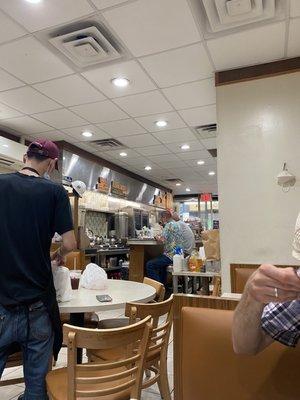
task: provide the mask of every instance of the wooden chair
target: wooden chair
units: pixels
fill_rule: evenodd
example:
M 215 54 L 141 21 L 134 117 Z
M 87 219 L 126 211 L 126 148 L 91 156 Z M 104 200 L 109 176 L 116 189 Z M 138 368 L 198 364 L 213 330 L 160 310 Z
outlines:
M 140 400 L 141 396 L 141 388 L 146 351 L 152 329 L 150 321 L 151 317 L 148 317 L 135 324 L 123 328 L 112 330 L 93 330 L 66 325 L 64 327 L 64 341 L 68 348 L 68 367 L 55 370 L 49 372 L 46 379 L 48 394 L 51 400 L 73 400 L 88 397 L 92 399 L 115 400 L 126 400 L 133 399 Z M 124 349 L 123 355 L 117 361 L 81 364 L 77 364 L 77 348 L 95 349 L 99 351 L 113 350 L 120 347 Z
M 127 323 L 131 324 L 136 323 L 137 319 L 142 319 L 150 315 L 152 319 L 153 327 L 153 331 L 146 358 L 145 364 L 146 378 L 143 382 L 142 388 L 144 389 L 149 387 L 156 383 L 158 383 L 161 395 L 164 400 L 171 400 L 168 380 L 167 365 L 167 354 L 169 338 L 172 324 L 172 315 L 173 295 L 168 300 L 158 303 L 150 303 L 146 304 L 138 303 L 126 303 L 125 314 L 128 318 Z M 92 350 L 88 351 L 88 357 L 91 362 L 118 360 L 124 349 L 118 349 L 114 352 L 109 351 L 105 352 Z M 160 322 L 161 317 L 164 317 L 164 321 Z
M 23 359 L 22 352 L 19 352 L 15 353 L 10 356 L 9 357 L 6 363 L 6 367 L 4 368 L 9 368 L 18 367 L 23 365 Z M 0 383 L 0 387 L 3 386 L 15 385 L 24 382 L 24 378 L 23 377 L 17 378 L 12 378 L 14 379 L 9 378 L 9 374 L 7 378 L 8 379 L 1 380 Z
M 289 348 L 278 343 L 274 343 L 262 352 L 256 356 L 238 355 L 234 353 L 232 343 L 232 328 L 233 310 L 239 301 L 218 298 L 210 299 L 194 296 L 174 296 L 174 318 L 176 317 L 174 336 L 175 400 L 189 400 L 193 399 L 220 400 L 298 400 L 300 396 L 300 384 L 298 371 L 300 348 Z
M 234 293 L 243 293 L 244 289 L 245 286 L 250 276 L 259 268 L 260 264 L 230 264 L 231 286 L 231 291 Z M 295 266 L 287 265 L 277 265 L 278 267 L 283 268 L 291 267 L 295 268 Z
M 144 276 L 143 283 L 153 287 L 156 291 L 156 296 L 154 300 L 154 301 L 159 302 L 163 301 L 165 296 L 165 289 L 164 285 L 159 282 L 149 278 L 145 277 Z

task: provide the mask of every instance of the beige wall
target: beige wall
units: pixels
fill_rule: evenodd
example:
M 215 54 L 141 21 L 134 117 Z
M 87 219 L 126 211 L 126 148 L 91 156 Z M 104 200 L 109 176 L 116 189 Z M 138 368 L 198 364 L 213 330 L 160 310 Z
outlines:
M 218 148 L 218 178 L 220 205 L 221 239 L 223 291 L 230 291 L 230 279 L 229 264 L 233 262 L 258 263 L 267 262 L 297 264 L 291 255 L 291 244 L 296 217 L 300 210 L 300 72 L 286 75 L 225 86 L 217 88 L 217 115 L 219 127 Z M 276 177 L 282 168 L 284 162 L 287 162 L 288 169 L 297 176 L 296 187 L 284 194 L 276 182 Z

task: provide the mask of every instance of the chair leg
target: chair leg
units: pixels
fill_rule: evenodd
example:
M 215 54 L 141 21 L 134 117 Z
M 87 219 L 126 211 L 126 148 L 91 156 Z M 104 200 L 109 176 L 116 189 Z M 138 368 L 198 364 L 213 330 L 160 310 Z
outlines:
M 167 370 L 167 359 L 163 359 L 165 360 L 161 360 L 160 365 L 160 375 L 157 383 L 160 391 L 161 396 L 163 400 L 171 400 L 171 397 L 169 384 Z

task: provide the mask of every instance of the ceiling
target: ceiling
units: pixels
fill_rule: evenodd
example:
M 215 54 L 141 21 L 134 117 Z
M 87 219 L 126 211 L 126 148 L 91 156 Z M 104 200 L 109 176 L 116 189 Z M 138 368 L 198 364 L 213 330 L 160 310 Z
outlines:
M 37 137 L 46 137 L 53 140 L 64 140 L 147 178 L 171 188 L 177 193 L 186 193 L 186 187 L 190 188 L 192 193 L 201 192 L 217 192 L 217 175 L 208 175 L 212 171 L 217 172 L 216 159 L 207 151 L 216 147 L 216 138 L 202 139 L 194 127 L 216 122 L 216 97 L 213 76 L 215 71 L 296 56 L 300 55 L 300 0 L 287 1 L 287 12 L 284 17 L 272 22 L 248 26 L 214 36 L 206 35 L 193 6 L 196 0 L 44 0 L 36 4 L 23 0 L 0 0 L 0 128 L 33 139 Z M 89 18 L 96 18 L 103 23 L 125 50 L 127 56 L 121 60 L 80 70 L 67 59 L 43 41 L 43 32 L 60 25 Z M 120 157 L 120 150 L 100 151 L 89 141 L 107 138 L 117 138 L 126 148 L 127 157 Z M 125 89 L 112 86 L 111 79 L 118 76 L 126 77 L 131 82 Z M 169 178 L 178 178 L 183 181 L 180 187 L 165 182 Z M 167 127 L 159 128 L 154 123 L 160 119 L 168 121 Z M 84 138 L 81 133 L 85 130 L 92 132 L 93 138 Z M 181 149 L 182 144 L 187 144 L 191 147 L 185 151 Z M 205 161 L 204 166 L 196 163 L 200 160 Z M 149 171 L 144 170 L 147 165 L 153 168 Z

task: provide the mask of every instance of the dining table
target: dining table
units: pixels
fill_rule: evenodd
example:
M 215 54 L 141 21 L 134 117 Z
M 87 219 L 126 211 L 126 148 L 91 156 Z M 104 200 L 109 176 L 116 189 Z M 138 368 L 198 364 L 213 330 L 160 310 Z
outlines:
M 84 327 L 85 313 L 98 312 L 123 308 L 127 302 L 139 302 L 146 303 L 154 299 L 156 295 L 155 289 L 149 285 L 137 282 L 121 280 L 108 279 L 104 289 L 88 289 L 81 287 L 77 290 L 72 291 L 73 296 L 71 300 L 67 302 L 59 303 L 59 307 L 60 313 L 70 313 L 70 324 L 75 326 Z M 98 302 L 96 295 L 109 295 L 113 301 L 107 302 Z M 81 364 L 82 358 L 82 349 L 79 349 L 77 356 L 77 362 Z

